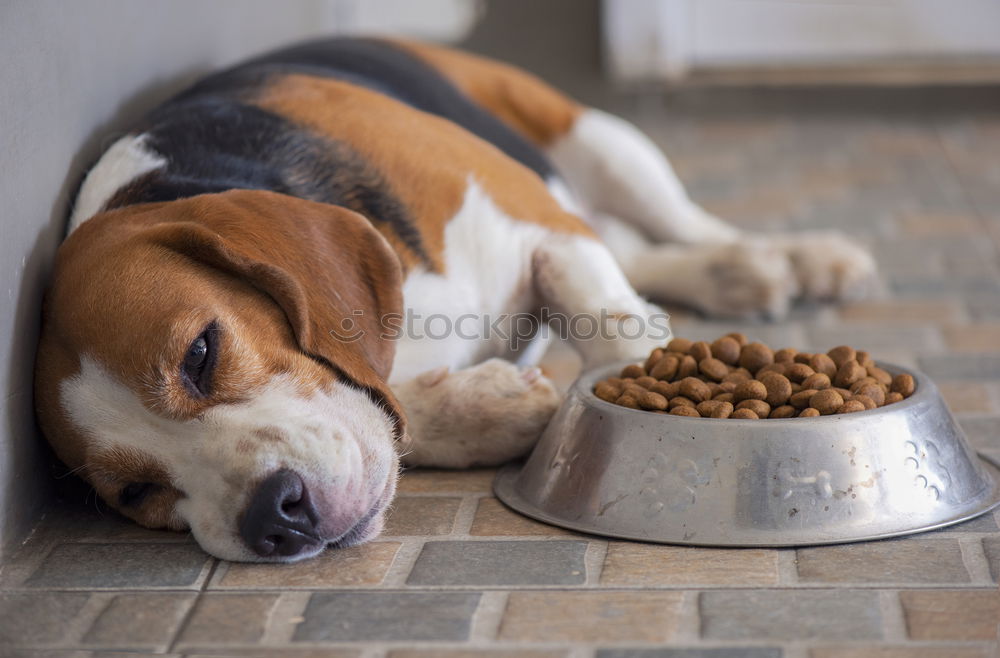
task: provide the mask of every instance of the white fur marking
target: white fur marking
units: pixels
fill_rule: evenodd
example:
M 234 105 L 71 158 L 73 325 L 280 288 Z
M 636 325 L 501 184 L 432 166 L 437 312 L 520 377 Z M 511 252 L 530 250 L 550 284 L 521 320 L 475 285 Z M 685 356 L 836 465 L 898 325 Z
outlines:
M 136 136 L 130 135 L 118 140 L 108 149 L 86 177 L 75 202 L 68 229 L 70 233 L 77 228 L 85 221 L 102 210 L 105 204 L 123 187 L 140 176 L 166 165 L 166 159 L 148 149 L 145 144 L 146 134 Z

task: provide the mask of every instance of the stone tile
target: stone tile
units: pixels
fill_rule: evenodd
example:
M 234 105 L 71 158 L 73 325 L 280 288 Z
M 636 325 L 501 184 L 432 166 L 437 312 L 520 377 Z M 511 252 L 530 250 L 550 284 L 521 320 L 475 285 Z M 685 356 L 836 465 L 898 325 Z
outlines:
M 957 413 L 970 412 L 988 413 L 998 411 L 995 388 L 992 382 L 963 381 L 953 381 L 943 380 L 936 383 L 950 410 Z
M 478 586 L 518 585 L 578 585 L 585 582 L 586 572 L 584 561 L 587 541 L 433 541 L 425 544 L 407 580 L 408 585 L 455 585 Z
M 278 599 L 279 594 L 211 593 L 201 595 L 195 606 L 194 610 L 179 638 L 178 645 L 183 647 L 220 646 L 247 644 L 253 644 L 259 641 L 264 634 L 269 617 Z
M 882 638 L 882 622 L 877 592 L 860 590 L 772 590 L 768 591 L 732 591 L 702 592 L 699 596 L 699 608 L 701 616 L 701 633 L 703 638 L 717 640 L 873 640 Z
M 852 322 L 881 322 L 895 324 L 918 322 L 933 324 L 963 319 L 963 310 L 959 302 L 948 300 L 909 300 L 905 301 L 895 300 L 881 300 L 850 303 L 843 305 L 839 313 L 842 320 Z
M 33 646 L 41 644 L 54 644 L 59 642 L 70 624 L 91 596 L 86 593 L 78 593 L 0 592 L 0 648 L 8 646 Z
M 196 597 L 196 593 L 144 593 L 140 594 L 121 594 L 115 597 L 101 613 L 83 638 L 83 644 L 118 649 L 145 649 L 162 651 L 167 648 Z
M 544 649 L 533 650 L 529 649 L 442 649 L 399 649 L 395 651 L 390 651 L 388 658 L 565 658 L 569 652 L 565 650 L 555 649 L 550 650 Z
M 776 647 L 719 647 L 715 648 L 645 648 L 623 649 L 604 649 L 597 651 L 594 658 L 781 658 L 783 654 L 781 649 Z
M 59 500 L 46 510 L 45 516 L 32 536 L 66 543 L 77 542 L 89 542 L 108 543 L 112 542 L 195 543 L 191 533 L 162 530 L 153 530 L 140 526 L 133 521 L 122 516 L 99 501 L 86 504 Z
M 910 590 L 900 592 L 899 596 L 904 612 L 908 634 L 911 639 L 932 641 L 949 640 L 968 641 L 996 639 L 1000 617 L 1000 592 L 993 590 Z
M 601 585 L 637 585 L 646 587 L 683 585 L 688 586 L 715 585 L 757 586 L 772 585 L 778 583 L 777 562 L 778 551 L 762 549 L 714 549 L 670 546 L 613 541 L 609 544 L 601 576 Z
M 80 543 L 75 544 L 61 544 L 55 547 L 26 582 L 26 586 L 41 588 L 152 588 L 156 587 L 195 588 L 204 569 L 211 558 L 194 544 L 112 544 Z
M 984 537 L 982 543 L 984 552 L 988 562 L 991 576 L 994 582 L 1000 582 L 1000 536 Z
M 668 641 L 673 637 L 677 624 L 678 610 L 682 596 L 680 592 L 655 592 L 641 591 L 619 592 L 577 591 L 556 591 L 552 592 L 511 592 L 499 629 L 498 638 L 503 641 L 598 643 L 609 642 L 650 643 Z
M 890 278 L 892 291 L 901 298 L 917 298 L 949 295 L 984 294 L 991 294 L 1000 292 L 1000 282 L 991 276 L 959 275 L 952 273 L 942 277 L 925 275 Z
M 961 326 L 945 327 L 943 331 L 948 347 L 952 350 L 960 352 L 974 352 L 979 353 L 1000 351 L 1000 324 L 996 323 Z
M 1000 354 L 954 354 L 950 355 L 938 355 L 922 356 L 919 360 L 920 367 L 931 377 L 942 379 L 985 379 L 1000 380 Z
M 982 295 L 972 295 L 967 297 L 967 303 L 971 319 L 978 321 L 989 321 L 1000 320 L 1000 295 L 996 294 L 986 294 Z
M 389 514 L 382 536 L 420 536 L 449 534 L 453 529 L 455 517 L 461 502 L 461 498 L 453 497 L 404 497 L 396 497 Z
M 461 641 L 468 639 L 472 619 L 481 595 L 477 593 L 417 592 L 381 592 L 349 593 L 324 592 L 313 594 L 303 615 L 305 620 L 296 628 L 293 638 L 295 642 Z
M 482 498 L 479 502 L 470 533 L 474 536 L 542 536 L 571 535 L 570 531 L 538 522 L 512 511 L 495 498 Z
M 183 658 L 362 658 L 363 652 L 357 649 L 329 648 L 320 647 L 308 648 L 303 647 L 285 648 L 272 647 L 262 648 L 249 648 L 245 647 L 233 648 L 215 648 L 210 647 L 201 649 L 193 653 L 187 651 Z M 109 656 L 106 658 L 120 658 L 117 656 Z
M 869 325 L 837 325 L 813 327 L 807 328 L 808 342 L 802 349 L 818 351 L 825 351 L 835 346 L 845 344 L 869 351 L 877 357 L 884 350 L 898 351 L 902 350 L 921 351 L 938 349 L 941 344 L 941 337 L 936 327 L 922 325 L 904 326 Z
M 905 584 L 928 583 L 962 583 L 971 581 L 965 568 L 957 538 L 905 538 L 901 539 L 799 549 L 796 551 L 799 579 L 806 583 L 900 583 Z
M 958 420 L 961 427 L 973 447 L 977 449 L 1000 449 L 1000 416 L 994 415 L 985 417 L 977 416 L 973 417 L 967 416 L 960 416 Z
M 881 646 L 863 646 L 818 648 L 810 650 L 810 658 L 990 658 L 987 648 L 950 645 L 946 646 L 923 646 L 915 645 Z
M 51 650 L 25 649 L 16 649 L 0 645 L 4 651 L 3 658 L 132 658 L 127 654 L 117 654 L 113 656 L 109 656 L 106 654 L 96 654 L 89 651 L 63 650 L 55 649 Z M 174 658 L 172 655 L 168 655 L 160 654 L 164 658 Z
M 400 546 L 399 542 L 375 542 L 348 548 L 327 550 L 315 558 L 292 564 L 272 564 L 228 563 L 224 564 L 225 572 L 211 587 L 222 589 L 285 589 L 368 586 L 381 584 Z
M 430 493 L 444 494 L 486 493 L 492 491 L 492 484 L 496 474 L 496 469 L 476 469 L 459 471 L 438 469 L 413 469 L 404 472 L 397 487 L 398 494 Z
M 896 220 L 897 226 L 904 235 L 916 237 L 931 237 L 961 235 L 975 236 L 981 234 L 982 228 L 981 223 L 973 216 L 967 215 L 940 213 L 909 212 Z

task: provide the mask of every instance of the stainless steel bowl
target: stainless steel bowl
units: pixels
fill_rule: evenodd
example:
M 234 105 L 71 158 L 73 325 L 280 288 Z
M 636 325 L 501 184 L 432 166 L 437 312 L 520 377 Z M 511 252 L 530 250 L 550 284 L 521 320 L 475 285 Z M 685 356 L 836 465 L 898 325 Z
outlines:
M 538 520 L 582 532 L 643 541 L 707 546 L 766 547 L 826 544 L 883 538 L 925 531 L 970 519 L 1000 504 L 1000 466 L 979 460 L 931 380 L 922 374 L 885 363 L 878 364 L 893 374 L 906 372 L 914 376 L 918 387 L 909 399 L 875 410 L 807 419 L 755 420 L 703 419 L 648 413 L 608 404 L 591 393 L 594 383 L 619 371 L 624 363 L 588 372 L 578 379 L 523 467 L 513 463 L 501 470 L 494 485 L 497 496 L 508 506 Z

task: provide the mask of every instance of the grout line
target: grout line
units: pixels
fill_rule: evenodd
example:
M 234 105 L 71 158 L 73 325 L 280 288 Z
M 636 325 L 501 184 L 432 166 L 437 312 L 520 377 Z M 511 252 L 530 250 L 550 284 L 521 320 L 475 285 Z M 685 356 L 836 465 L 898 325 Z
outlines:
M 202 581 L 195 598 L 175 628 L 169 640 L 166 644 L 167 648 L 167 653 L 174 653 L 178 642 L 182 633 L 192 618 L 205 592 L 209 582 L 214 575 L 216 569 L 220 563 L 220 560 L 211 557 L 209 571 Z
M 791 549 L 781 549 L 777 550 L 777 561 L 778 583 L 778 587 L 787 587 L 801 584 L 798 574 L 797 568 L 798 560 L 797 550 L 793 548 Z
M 970 584 L 974 585 L 981 584 L 994 584 L 990 570 L 990 566 L 986 557 L 981 536 L 977 534 L 970 536 L 964 536 L 957 538 L 961 550 L 963 562 L 970 577 Z
M 904 613 L 899 597 L 899 592 L 892 590 L 879 590 L 879 606 L 882 618 L 883 636 L 883 641 L 890 642 L 904 642 L 908 640 Z
M 453 520 L 451 536 L 467 536 L 470 534 L 476 513 L 477 513 L 480 500 L 486 496 L 479 496 L 467 495 L 462 498 Z
M 284 646 L 291 643 L 292 637 L 298 625 L 304 621 L 304 613 L 313 593 L 306 591 L 286 591 L 281 593 L 269 614 L 264 633 L 260 640 L 261 645 L 279 645 Z
M 77 647 L 82 646 L 83 638 L 96 622 L 99 617 L 111 606 L 115 598 L 121 592 L 94 592 L 77 613 L 67 626 L 59 645 Z
M 405 588 L 407 579 L 425 543 L 425 539 L 405 539 L 402 540 L 390 566 L 384 576 L 380 587 L 387 588 Z
M 505 591 L 487 591 L 482 593 L 478 606 L 473 615 L 468 640 L 472 642 L 480 641 L 485 642 L 493 642 L 497 640 L 501 623 L 507 607 L 509 592 Z
M 676 630 L 670 642 L 674 644 L 696 646 L 701 640 L 701 624 L 699 604 L 700 600 L 700 591 L 684 591 L 677 609 Z
M 609 540 L 592 539 L 588 543 L 585 553 L 584 560 L 585 576 L 584 587 L 599 587 L 602 574 L 609 546 Z

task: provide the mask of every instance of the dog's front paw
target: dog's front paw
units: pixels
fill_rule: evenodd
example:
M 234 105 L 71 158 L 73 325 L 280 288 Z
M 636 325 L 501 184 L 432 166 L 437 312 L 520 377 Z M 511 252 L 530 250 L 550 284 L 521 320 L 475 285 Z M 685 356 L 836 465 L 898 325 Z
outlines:
M 695 247 L 690 255 L 693 261 L 690 267 L 689 298 L 692 304 L 705 313 L 716 317 L 747 318 L 762 316 L 774 319 L 785 316 L 798 289 L 789 258 L 784 249 L 763 239 L 745 239 L 736 243 L 719 246 Z
M 491 359 L 472 367 L 454 372 L 443 368 L 424 373 L 400 389 L 411 427 L 412 442 L 404 460 L 409 465 L 461 468 L 499 464 L 525 454 L 536 442 L 560 402 L 560 396 L 552 382 L 536 368 L 523 369 L 501 359 Z
M 810 232 L 777 238 L 776 242 L 784 247 L 794 270 L 801 295 L 804 299 L 822 301 L 848 301 L 860 299 L 869 295 L 873 292 L 877 282 L 877 268 L 873 257 L 868 251 L 838 232 Z

